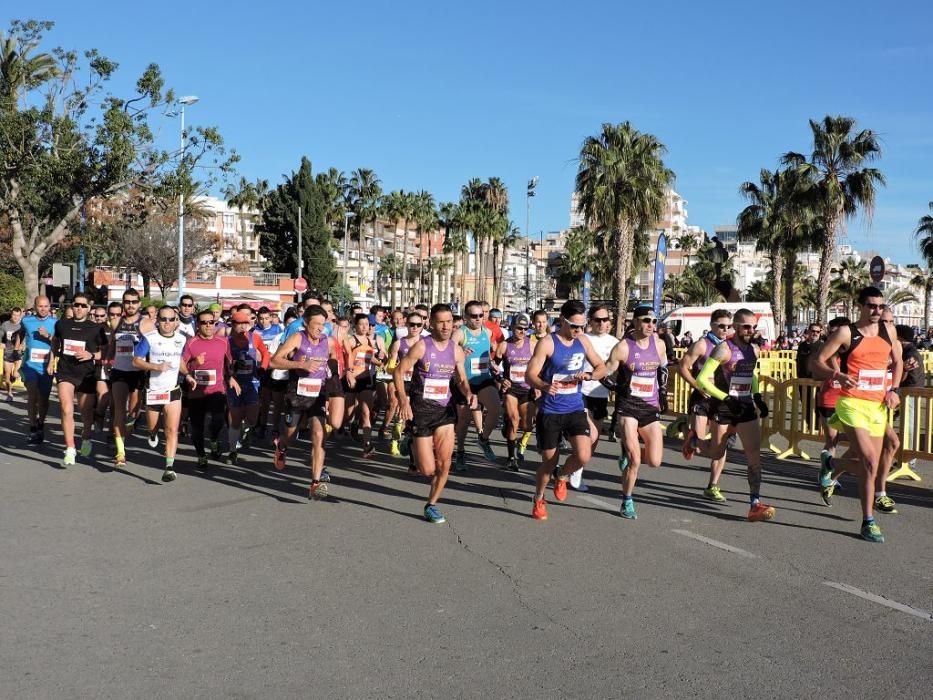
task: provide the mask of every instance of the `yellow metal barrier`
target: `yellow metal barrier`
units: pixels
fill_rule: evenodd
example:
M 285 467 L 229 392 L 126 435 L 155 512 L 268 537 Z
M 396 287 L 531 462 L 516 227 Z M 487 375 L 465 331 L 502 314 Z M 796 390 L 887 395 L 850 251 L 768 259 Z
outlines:
M 769 359 L 773 359 L 796 360 L 797 352 L 796 350 L 767 350 L 759 352 L 759 356 Z
M 817 392 L 822 383 L 816 380 L 795 378 L 782 383 L 783 392 L 790 405 L 786 416 L 788 429 L 786 437 L 788 441 L 788 448 L 778 455 L 781 460 L 795 454 L 806 460 L 810 459 L 809 455 L 801 450 L 799 444 L 802 440 L 815 441 L 824 441 L 818 416 Z
M 796 360 L 792 359 L 767 357 L 765 358 L 759 358 L 758 366 L 759 376 L 767 376 L 779 382 L 789 381 L 796 378 Z
M 772 441 L 773 436 L 780 436 L 789 441 L 789 436 L 787 428 L 787 397 L 784 384 L 768 376 L 759 375 L 759 388 L 762 394 L 762 398 L 769 404 L 769 415 L 761 420 L 761 434 L 762 444 L 767 446 L 773 452 L 780 455 L 783 451 L 775 446 Z
M 674 355 L 677 360 L 679 360 L 685 355 L 687 348 L 681 347 L 674 347 Z
M 13 387 L 17 389 L 23 389 L 25 388 L 22 382 L 21 378 L 14 382 Z M 0 353 L 0 379 L 2 379 L 3 365 L 2 353 Z
M 911 468 L 909 461 L 916 459 L 929 459 L 933 451 L 933 389 L 927 388 L 911 387 L 901 389 L 901 406 L 899 418 L 900 423 L 898 433 L 901 445 L 897 458 L 898 468 L 889 474 L 887 481 L 892 481 L 902 477 L 921 482 L 921 477 Z

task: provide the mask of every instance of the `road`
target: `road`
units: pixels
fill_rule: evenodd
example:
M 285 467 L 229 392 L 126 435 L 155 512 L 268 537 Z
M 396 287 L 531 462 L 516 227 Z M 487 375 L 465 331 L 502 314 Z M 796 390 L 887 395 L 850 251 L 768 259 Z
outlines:
M 464 697 L 722 697 L 732 695 L 851 697 L 928 696 L 933 642 L 933 463 L 921 463 L 922 486 L 892 486 L 899 514 L 878 516 L 888 542 L 878 546 L 858 540 L 859 510 L 852 479 L 830 509 L 818 500 L 813 463 L 765 461 L 763 496 L 779 510 L 772 523 L 748 523 L 744 468 L 734 452 L 721 483 L 730 501 L 720 507 L 698 499 L 706 478 L 701 462 L 686 464 L 676 449 L 668 449 L 661 470 L 643 470 L 636 496 L 639 519 L 627 522 L 618 516 L 617 444 L 600 443 L 586 479 L 592 490 L 550 505 L 548 522 L 533 521 L 530 515 L 532 449 L 526 472 L 512 475 L 484 462 L 471 438 L 470 473 L 453 476 L 441 505 L 449 523 L 435 527 L 420 519 L 427 486 L 386 455 L 362 461 L 358 446 L 345 440 L 327 461 L 333 475 L 332 499 L 308 503 L 307 443 L 292 451 L 285 472 L 272 471 L 267 450 L 253 448 L 237 467 L 221 466 L 205 477 L 194 472 L 190 445 L 181 447 L 177 482 L 162 485 L 160 461 L 139 433 L 129 441 L 129 472 L 114 472 L 103 459 L 61 469 L 61 436 L 53 419 L 46 445 L 30 451 L 21 406 L 0 406 L 0 467 L 4 476 L 0 517 L 0 618 L 0 695 L 7 698 L 268 697 L 357 698 Z

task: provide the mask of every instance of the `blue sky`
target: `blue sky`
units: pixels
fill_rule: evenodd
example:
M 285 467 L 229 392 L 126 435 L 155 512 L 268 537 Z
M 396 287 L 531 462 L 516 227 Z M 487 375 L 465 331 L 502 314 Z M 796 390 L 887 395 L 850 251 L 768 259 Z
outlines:
M 848 114 L 881 135 L 885 153 L 879 164 L 889 183 L 880 193 L 872 227 L 859 220 L 849 225 L 848 242 L 909 262 L 918 259 L 911 232 L 933 197 L 933 65 L 932 4 L 928 2 L 685 2 L 435 2 L 265 3 L 207 0 L 135 4 L 38 0 L 29 4 L 31 16 L 57 22 L 48 43 L 73 48 L 95 47 L 121 64 L 120 81 L 129 85 L 148 62 L 157 62 L 178 94 L 197 94 L 202 100 L 187 113 L 194 123 L 216 125 L 241 155 L 241 174 L 277 181 L 308 154 L 316 171 L 332 166 L 348 171 L 360 166 L 374 169 L 387 189 L 430 190 L 439 201 L 458 198 L 460 186 L 472 177 L 500 176 L 510 188 L 514 223 L 525 228 L 524 186 L 530 176 L 541 177 L 532 217 L 532 231 L 566 228 L 578 149 L 585 136 L 599 132 L 601 123 L 626 121 L 655 135 L 670 148 L 666 162 L 677 174 L 676 189 L 688 199 L 689 222 L 708 229 L 733 221 L 742 204 L 737 187 L 789 150 L 810 151 L 809 119 L 829 113 Z

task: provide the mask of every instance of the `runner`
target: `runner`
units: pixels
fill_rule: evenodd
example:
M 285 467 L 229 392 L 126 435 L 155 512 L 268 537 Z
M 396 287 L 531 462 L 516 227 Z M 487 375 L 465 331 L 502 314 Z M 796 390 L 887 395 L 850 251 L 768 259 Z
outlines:
M 567 498 L 567 482 L 570 474 L 584 466 L 591 459 L 592 447 L 589 422 L 584 409 L 582 382 L 602 379 L 606 374 L 606 366 L 583 332 L 586 326 L 585 307 L 580 301 L 570 300 L 563 304 L 560 311 L 562 320 L 560 330 L 540 340 L 536 345 L 526 372 L 526 380 L 530 386 L 542 392 L 537 418 L 537 436 L 542 462 L 536 473 L 536 489 L 533 502 L 532 517 L 539 520 L 547 520 L 545 491 L 551 476 L 555 476 L 554 495 L 559 502 Z M 562 434 L 570 441 L 572 453 L 562 468 L 558 468 L 559 451 L 558 447 Z M 595 368 L 590 372 L 582 371 L 586 360 Z
M 19 378 L 19 367 L 21 359 L 21 354 L 17 348 L 17 339 L 21 327 L 22 309 L 16 306 L 11 310 L 10 319 L 0 324 L 0 340 L 3 346 L 3 387 L 6 391 L 6 402 L 13 402 L 13 385 Z
M 405 327 L 405 334 L 394 341 L 389 350 L 389 357 L 386 370 L 393 373 L 398 364 L 408 353 L 412 345 L 418 342 L 421 338 L 421 332 L 425 324 L 420 311 L 413 311 L 408 314 Z M 390 445 L 390 454 L 394 457 L 401 456 L 403 452 L 400 446 L 404 426 L 399 408 L 398 394 L 395 388 L 394 379 L 389 389 L 390 404 L 386 412 L 385 423 L 392 426 L 392 437 Z M 403 378 L 406 386 L 406 392 L 410 392 L 410 382 L 413 375 L 409 374 Z
M 136 370 L 149 373 L 146 385 L 146 415 L 150 447 L 156 447 L 158 443 L 157 433 L 159 414 L 163 414 L 163 429 L 165 437 L 165 468 L 161 478 L 163 482 L 175 481 L 174 462 L 178 439 L 178 430 L 181 413 L 181 391 L 179 385 L 180 374 L 193 388 L 197 383 L 181 360 L 187 337 L 178 331 L 178 315 L 175 307 L 163 306 L 156 314 L 158 330 L 146 333 L 140 338 L 133 351 L 133 365 Z
M 44 426 L 52 384 L 52 376 L 48 372 L 51 350 L 51 339 L 54 335 L 56 320 L 51 314 L 49 298 L 40 294 L 35 299 L 33 307 L 34 315 L 22 317 L 19 335 L 23 358 L 20 375 L 27 389 L 27 415 L 30 426 L 30 436 L 28 444 L 35 447 L 44 441 Z
M 478 301 L 469 301 L 465 307 L 466 325 L 452 334 L 453 341 L 462 348 L 466 358 L 465 369 L 472 395 L 476 395 L 478 403 L 475 407 L 470 407 L 466 397 L 455 390 L 454 394 L 458 415 L 456 431 L 457 447 L 454 467 L 455 471 L 466 471 L 467 467 L 464 444 L 471 416 L 478 432 L 478 442 L 487 460 L 495 464 L 497 458 L 488 439 L 498 422 L 500 410 L 500 398 L 490 367 L 493 340 L 490 331 L 484 324 L 483 304 Z M 487 412 L 484 418 L 483 409 Z
M 694 435 L 707 439 L 711 412 L 711 399 L 698 385 L 696 379 L 710 355 L 726 338 L 731 324 L 732 313 L 724 309 L 716 309 L 711 314 L 709 331 L 689 347 L 678 365 L 678 373 L 692 389 L 688 404 L 689 428 L 686 433 L 682 449 L 683 457 L 689 461 L 695 456 L 692 444 Z M 727 501 L 719 486 L 719 481 L 726 462 L 726 455 L 711 461 L 709 482 L 703 492 L 703 498 L 720 503 Z
M 591 428 L 592 448 L 594 452 L 602 432 L 604 420 L 608 417 L 609 388 L 601 381 L 585 381 L 582 388 L 585 408 Z M 594 305 L 588 311 L 589 331 L 586 335 L 594 349 L 604 362 L 608 360 L 612 351 L 619 341 L 611 332 L 611 315 L 607 305 Z M 585 492 L 588 488 L 582 478 L 585 469 L 582 468 L 572 473 L 569 486 L 573 489 Z M 593 372 L 593 367 L 586 361 L 583 370 Z M 613 425 L 610 432 L 616 430 Z
M 279 438 L 281 417 L 284 406 L 285 391 L 288 383 L 288 370 L 267 369 L 260 374 L 260 399 L 255 434 L 261 439 L 266 437 L 270 404 L 273 410 L 272 429 L 272 440 L 275 441 Z M 263 306 L 259 309 L 255 331 L 258 332 L 270 357 L 276 352 L 284 337 L 284 330 L 281 325 L 273 322 L 272 315 L 268 307 Z
M 133 428 L 140 406 L 140 391 L 144 388 L 145 376 L 134 364 L 134 352 L 142 336 L 140 326 L 143 319 L 139 312 L 140 300 L 138 292 L 131 287 L 123 293 L 123 314 L 113 332 L 107 356 L 114 359 L 111 374 L 111 387 L 114 441 L 116 453 L 115 464 L 118 468 L 125 465 L 125 437 Z
M 259 375 L 269 366 L 269 355 L 260 333 L 251 329 L 252 323 L 249 313 L 244 310 L 237 310 L 231 317 L 230 334 L 228 338 L 235 382 L 231 381 L 227 394 L 227 401 L 229 413 L 229 426 L 228 431 L 229 447 L 228 462 L 233 465 L 237 464 L 239 450 L 249 446 L 251 439 L 250 433 L 258 418 L 259 406 Z
M 292 335 L 281 344 L 271 360 L 271 368 L 290 370 L 289 385 L 286 398 L 286 433 L 275 448 L 274 465 L 276 469 L 284 469 L 286 465 L 286 450 L 303 418 L 307 418 L 311 425 L 311 460 L 312 480 L 309 491 L 309 499 L 324 499 L 328 493 L 327 483 L 321 479 L 324 467 L 325 451 L 324 444 L 327 401 L 325 386 L 329 376 L 336 376 L 338 371 L 337 348 L 323 333 L 327 313 L 318 305 L 310 305 L 304 312 L 304 330 Z
M 821 452 L 821 465 L 827 465 L 829 459 L 835 456 L 835 452 L 839 432 L 829 424 L 829 420 L 835 411 L 835 406 L 840 394 L 841 386 L 837 380 L 830 378 L 824 381 L 817 393 L 817 411 L 821 428 L 824 435 L 824 446 Z M 838 474 L 834 474 L 831 483 L 826 485 L 820 484 L 820 492 L 823 502 L 828 506 L 832 506 L 832 498 L 836 489 L 839 488 Z M 842 327 L 850 325 L 851 321 L 844 317 L 838 317 L 829 321 L 827 338 L 833 335 Z M 835 371 L 839 371 L 839 358 L 838 353 L 828 360 Z M 812 353 L 807 363 L 812 377 L 812 366 L 816 355 Z
M 424 518 L 430 523 L 439 524 L 447 521 L 436 505 L 447 481 L 451 464 L 457 418 L 450 390 L 452 382 L 456 382 L 470 409 L 476 407 L 476 398 L 472 393 L 464 368 L 465 353 L 452 337 L 453 329 L 453 315 L 448 304 L 436 304 L 430 311 L 431 335 L 414 344 L 400 361 L 394 372 L 394 381 L 399 400 L 402 420 L 411 421 L 415 464 L 422 475 L 431 478 L 428 500 L 424 508 Z M 411 372 L 410 397 L 406 385 L 406 377 Z
M 227 408 L 227 395 L 225 387 L 232 387 L 236 380 L 232 378 L 233 361 L 228 340 L 214 336 L 214 315 L 208 310 L 198 312 L 196 319 L 198 331 L 195 337 L 188 341 L 182 354 L 182 363 L 195 381 L 188 395 L 188 410 L 191 427 L 191 438 L 197 454 L 197 468 L 202 471 L 208 468 L 208 460 L 205 447 L 205 419 L 208 421 L 208 437 L 211 447 L 211 457 L 216 460 L 221 458 L 219 439 L 225 423 Z
M 754 313 L 746 309 L 739 309 L 733 316 L 734 336 L 717 345 L 705 363 L 696 381 L 700 389 L 712 398 L 710 409 L 713 418 L 711 441 L 693 439 L 703 445 L 704 454 L 715 461 L 726 455 L 728 433 L 733 429 L 741 439 L 747 463 L 747 476 L 750 492 L 750 508 L 747 515 L 748 521 L 764 521 L 773 519 L 776 509 L 764 503 L 760 498 L 761 482 L 761 459 L 760 454 L 761 432 L 759 418 L 768 416 L 768 409 L 759 392 L 757 366 L 757 347 L 751 342 L 756 328 Z
M 185 294 L 179 298 L 179 330 L 191 338 L 196 334 L 197 328 L 196 308 L 194 300 L 191 295 Z
M 515 472 L 519 471 L 518 461 L 524 462 L 524 449 L 519 441 L 519 429 L 526 435 L 531 432 L 534 415 L 535 393 L 528 384 L 525 376 L 533 351 L 528 333 L 530 325 L 530 320 L 527 314 L 519 313 L 513 316 L 510 337 L 497 345 L 494 358 L 494 365 L 502 364 L 500 390 L 501 388 L 506 415 L 503 433 L 507 443 L 508 460 L 505 468 Z
M 660 422 L 660 414 L 663 410 L 662 403 L 666 390 L 666 347 L 663 340 L 655 333 L 657 319 L 651 306 L 641 305 L 633 310 L 633 333 L 619 342 L 613 350 L 607 363 L 607 376 L 618 371 L 616 382 L 616 406 L 621 444 L 619 467 L 622 474 L 623 499 L 619 514 L 626 519 L 636 519 L 637 515 L 632 498 L 640 464 L 644 461 L 654 468 L 660 467 L 663 455 L 663 434 Z M 639 437 L 644 444 L 644 449 L 639 444 Z
M 349 403 L 351 407 L 355 404 L 353 434 L 359 429 L 362 433 L 362 456 L 367 459 L 374 454 L 375 448 L 371 441 L 376 368 L 382 366 L 387 359 L 381 335 L 372 332 L 368 316 L 359 313 L 354 320 L 355 334 L 344 341 L 344 351 L 346 356 L 347 366 L 343 387 L 344 393 L 349 395 Z
M 875 287 L 865 287 L 858 295 L 860 314 L 856 323 L 840 329 L 827 340 L 812 363 L 815 378 L 837 380 L 842 387 L 829 425 L 845 432 L 850 447 L 843 458 L 827 459 L 820 472 L 821 486 L 828 486 L 834 469 L 843 469 L 857 476 L 863 515 L 860 537 L 872 542 L 884 543 L 884 537 L 873 516 L 875 483 L 887 422 L 887 410 L 897 408 L 899 400 L 898 392 L 903 371 L 902 352 L 899 342 L 880 321 L 885 307 L 883 293 Z M 838 352 L 840 356 L 840 371 L 834 370 L 829 360 Z M 891 383 L 885 381 L 889 363 L 893 366 Z
M 103 326 L 107 341 L 107 345 L 102 349 L 101 356 L 96 368 L 97 378 L 96 388 L 97 396 L 97 402 L 95 408 L 95 423 L 97 432 L 105 432 L 105 422 L 110 408 L 110 422 L 107 426 L 107 440 L 112 442 L 113 436 L 112 385 L 112 371 L 114 359 L 112 353 L 114 332 L 122 317 L 122 304 L 118 302 L 111 302 L 107 307 Z

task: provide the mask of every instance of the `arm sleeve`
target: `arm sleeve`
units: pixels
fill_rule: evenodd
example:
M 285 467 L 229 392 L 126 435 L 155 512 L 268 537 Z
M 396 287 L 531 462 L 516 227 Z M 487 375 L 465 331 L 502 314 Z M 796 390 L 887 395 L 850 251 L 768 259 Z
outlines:
M 752 391 L 753 395 L 760 393 L 759 384 L 759 379 L 757 365 L 752 378 Z
M 697 377 L 697 383 L 701 389 L 711 396 L 721 401 L 727 397 L 726 393 L 716 387 L 712 380 L 716 369 L 720 366 L 720 362 L 710 357 L 705 363 L 700 373 Z
M 261 335 L 257 332 L 254 332 L 253 337 L 253 344 L 257 351 L 260 357 L 260 364 L 263 369 L 268 369 L 270 359 L 270 355 L 266 346 L 262 339 Z
M 146 358 L 150 351 L 150 345 L 146 337 L 142 336 L 139 341 L 135 348 L 133 353 L 135 357 Z

